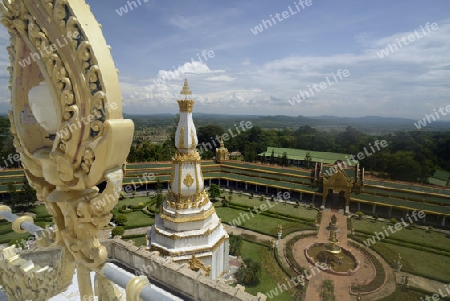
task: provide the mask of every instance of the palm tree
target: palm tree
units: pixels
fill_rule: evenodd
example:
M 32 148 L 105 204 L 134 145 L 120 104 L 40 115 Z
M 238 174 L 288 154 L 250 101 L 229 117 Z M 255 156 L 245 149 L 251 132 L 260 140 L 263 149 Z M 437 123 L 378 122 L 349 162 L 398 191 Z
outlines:
M 260 281 L 261 271 L 261 264 L 255 261 L 250 258 L 246 258 L 245 260 L 244 258 L 244 263 L 239 270 L 236 275 L 237 280 L 241 283 L 248 286 L 254 286 L 258 285 Z

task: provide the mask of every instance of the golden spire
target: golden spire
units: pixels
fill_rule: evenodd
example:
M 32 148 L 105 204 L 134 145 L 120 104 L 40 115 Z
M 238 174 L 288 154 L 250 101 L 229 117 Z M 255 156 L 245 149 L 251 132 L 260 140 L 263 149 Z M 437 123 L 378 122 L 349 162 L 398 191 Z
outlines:
M 185 79 L 183 88 L 184 89 L 180 91 L 180 94 L 184 95 L 191 95 L 192 93 L 189 87 L 188 82 L 186 77 Z M 188 96 L 184 96 L 186 97 Z
M 187 95 L 191 95 L 193 93 L 192 92 L 189 87 L 187 79 L 187 77 L 184 82 L 184 84 L 183 88 L 180 92 L 180 94 L 185 95 L 185 99 L 182 100 L 178 100 L 178 103 L 180 108 L 180 112 L 187 112 L 192 113 L 192 109 L 195 102 L 194 100 L 188 99 L 187 100 Z

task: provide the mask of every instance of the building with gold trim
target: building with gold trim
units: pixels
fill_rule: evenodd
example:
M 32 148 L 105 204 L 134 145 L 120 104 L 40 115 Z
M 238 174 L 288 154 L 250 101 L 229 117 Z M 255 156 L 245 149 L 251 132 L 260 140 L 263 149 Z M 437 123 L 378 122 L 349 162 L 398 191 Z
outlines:
M 203 270 L 205 274 L 215 279 L 228 271 L 229 237 L 216 213 L 213 205 L 204 189 L 204 181 L 201 166 L 201 159 L 196 149 L 198 141 L 192 117 L 192 112 L 195 101 L 187 98 L 191 93 L 186 79 L 181 93 L 185 98 L 178 101 L 180 112 L 180 117 L 175 136 L 175 144 L 177 151 L 171 162 L 170 189 L 156 218 L 155 223 L 147 233 L 151 243 L 151 250 L 157 250 L 163 255 L 170 255 L 175 262 L 187 262 L 192 270 Z

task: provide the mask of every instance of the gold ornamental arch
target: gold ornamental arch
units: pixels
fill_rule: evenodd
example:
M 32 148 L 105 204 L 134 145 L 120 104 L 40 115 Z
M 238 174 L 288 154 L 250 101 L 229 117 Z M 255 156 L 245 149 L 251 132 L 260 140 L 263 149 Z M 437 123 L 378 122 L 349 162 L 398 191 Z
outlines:
M 36 189 L 39 200 L 44 202 L 58 229 L 52 239 L 46 241 L 48 245 L 61 246 L 65 251 L 66 268 L 73 271 L 73 260 L 77 265 L 79 285 L 84 295 L 92 295 L 92 290 L 87 282 L 80 284 L 90 271 L 100 271 L 107 258 L 107 250 L 99 243 L 98 230 L 109 223 L 111 216 L 110 212 L 116 204 L 122 185 L 123 174 L 122 169 L 132 142 L 134 126 L 131 120 L 122 119 L 122 99 L 117 72 L 108 46 L 103 36 L 100 25 L 96 20 L 84 0 L 4 0 L 0 4 L 1 22 L 8 29 L 11 45 L 7 48 L 11 63 L 9 68 L 12 111 L 9 115 L 15 148 L 20 155 L 26 176 L 31 186 Z M 100 193 L 96 186 L 106 181 L 106 188 Z
M 354 179 L 348 178 L 344 170 L 340 169 L 334 173 L 330 176 L 323 176 L 323 194 L 322 198 L 324 207 L 325 202 L 330 190 L 334 192 L 340 193 L 342 191 L 344 192 L 344 196 L 346 201 L 346 206 L 349 206 L 351 192 L 354 184 Z

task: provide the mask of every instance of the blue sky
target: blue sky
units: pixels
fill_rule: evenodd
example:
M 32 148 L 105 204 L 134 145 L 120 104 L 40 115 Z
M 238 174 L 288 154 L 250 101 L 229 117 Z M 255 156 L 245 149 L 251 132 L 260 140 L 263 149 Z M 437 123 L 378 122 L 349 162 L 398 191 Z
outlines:
M 127 0 L 88 0 L 93 13 L 101 24 L 107 41 L 111 46 L 116 66 L 120 71 L 121 88 L 124 99 L 124 113 L 146 114 L 177 112 L 176 99 L 186 76 L 197 100 L 195 111 L 209 113 L 309 116 L 325 115 L 348 116 L 377 115 L 418 119 L 438 108 L 450 105 L 450 0 L 417 1 L 413 0 L 383 0 L 379 1 L 359 0 L 335 1 L 313 0 L 302 8 L 298 1 L 288 0 L 208 1 L 204 0 L 178 1 L 134 0 L 138 7 L 131 10 Z M 340 79 L 293 105 L 288 101 L 307 88 L 331 78 L 339 69 L 348 71 L 350 76 Z M 380 51 L 417 30 L 419 35 L 427 22 L 436 23 L 438 28 L 399 48 L 380 59 Z M 6 50 L 2 47 L 0 85 L 7 86 L 5 69 L 8 64 Z M 271 14 L 277 22 L 255 35 L 252 30 L 264 20 L 270 20 Z M 155 80 L 177 69 L 179 76 L 158 86 Z M 0 109 L 4 108 L 9 100 L 7 89 L 1 88 Z M 214 51 L 214 57 L 200 63 L 197 55 L 205 51 Z M 0 43 L 7 46 L 6 31 L 2 28 L 0 34 Z M 284 12 L 288 17 L 279 22 L 274 15 Z M 121 7 L 127 7 L 128 13 L 117 14 Z M 449 115 L 441 119 L 450 120 Z M 296 14 L 289 12 L 289 6 Z

